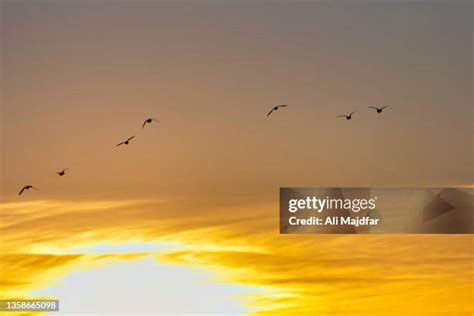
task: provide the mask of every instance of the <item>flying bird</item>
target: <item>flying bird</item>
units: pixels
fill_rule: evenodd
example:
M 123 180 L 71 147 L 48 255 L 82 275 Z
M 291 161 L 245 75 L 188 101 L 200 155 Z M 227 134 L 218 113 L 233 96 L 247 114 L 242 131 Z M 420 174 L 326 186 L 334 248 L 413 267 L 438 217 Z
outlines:
M 380 108 L 375 107 L 371 106 L 368 107 L 374 109 L 378 112 L 376 113 L 382 113 L 382 111 L 386 108 L 390 106 L 384 106 Z
M 276 105 L 278 106 L 274 106 L 270 111 L 269 113 L 268 111 L 267 117 L 271 115 L 273 111 L 277 111 L 280 107 L 287 107 L 287 105 Z
M 148 124 L 153 122 L 154 121 L 159 122 L 159 120 L 154 118 L 149 118 L 147 119 L 143 122 L 142 129 L 144 128 L 147 123 L 148 123 Z
M 134 136 L 131 137 L 127 139 L 127 140 L 120 143 L 115 146 L 117 147 L 124 144 L 124 145 L 128 145 L 130 141 L 134 138 L 136 137 Z
M 21 190 L 18 195 L 20 195 L 26 190 L 33 189 L 38 190 L 38 189 L 31 185 L 28 185 L 24 186 Z
M 351 120 L 353 114 L 357 112 L 354 112 L 356 111 L 352 112 L 348 115 L 340 115 L 337 117 L 344 117 L 348 120 Z
M 60 176 L 64 176 L 66 174 L 66 170 L 68 170 L 68 168 L 64 169 L 61 171 L 56 173 Z

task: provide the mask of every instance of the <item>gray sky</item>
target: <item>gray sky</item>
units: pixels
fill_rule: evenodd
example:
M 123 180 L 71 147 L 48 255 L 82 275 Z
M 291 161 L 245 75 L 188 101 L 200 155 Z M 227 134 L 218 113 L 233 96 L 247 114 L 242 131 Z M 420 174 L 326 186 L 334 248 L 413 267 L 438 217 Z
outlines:
M 66 198 L 175 195 L 197 195 L 212 200 L 216 195 L 239 200 L 276 198 L 279 186 L 436 186 L 473 184 L 472 2 L 243 2 L 219 2 L 2 1 L 2 52 L 3 80 L 2 129 L 3 191 L 6 199 L 15 198 L 20 187 L 28 183 L 40 187 L 42 197 Z M 160 118 L 161 123 L 140 130 L 142 120 L 151 116 Z M 283 103 L 291 106 L 266 117 L 270 105 Z M 129 147 L 115 148 L 115 144 L 132 135 L 138 135 Z M 379 116 L 367 106 L 391 105 Z M 349 122 L 335 116 L 355 110 L 355 118 Z M 64 168 L 71 168 L 69 177 L 59 178 L 54 173 Z M 40 192 L 29 192 L 27 200 Z

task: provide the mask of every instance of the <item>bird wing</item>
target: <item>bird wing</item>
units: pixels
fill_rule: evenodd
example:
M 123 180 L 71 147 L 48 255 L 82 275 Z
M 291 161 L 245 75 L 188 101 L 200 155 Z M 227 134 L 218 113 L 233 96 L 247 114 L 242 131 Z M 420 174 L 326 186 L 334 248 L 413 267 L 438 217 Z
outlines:
M 351 112 L 348 116 L 351 116 L 355 113 L 357 112 L 355 111 Z
M 287 105 L 279 105 L 275 107 L 279 108 L 282 107 L 287 107 Z
M 373 106 L 369 106 L 369 108 L 370 108 L 378 110 L 379 109 Z
M 147 120 L 145 120 L 142 125 L 142 130 L 144 128 L 147 122 Z
M 381 109 L 383 110 L 384 109 L 390 107 L 388 106 L 383 106 Z
M 155 118 L 152 118 L 152 120 L 159 122 L 159 120 Z
M 273 107 L 270 111 L 269 113 L 268 111 L 267 118 L 274 110 L 274 108 Z
M 129 141 L 134 138 L 136 137 L 134 136 L 130 137 L 127 141 Z
M 36 190 L 37 190 L 39 189 L 33 186 L 30 187 Z
M 121 145 L 125 143 L 123 142 L 120 143 L 115 146 L 117 147 Z
M 23 187 L 19 193 L 18 195 L 21 195 L 26 188 L 27 187 Z
M 348 117 L 345 115 L 338 115 L 340 116 L 336 116 L 339 117 Z

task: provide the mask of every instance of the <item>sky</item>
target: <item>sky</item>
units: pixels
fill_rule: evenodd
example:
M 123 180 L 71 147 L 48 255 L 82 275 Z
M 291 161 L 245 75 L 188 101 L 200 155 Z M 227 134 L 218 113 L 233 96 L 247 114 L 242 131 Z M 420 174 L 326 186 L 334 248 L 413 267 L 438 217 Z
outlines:
M 280 187 L 370 186 L 375 187 L 474 186 L 472 71 L 473 67 L 473 4 L 469 1 L 174 1 L 25 1 L 1 1 L 1 71 L 0 240 L 3 293 L 22 296 L 61 290 L 61 282 L 71 282 L 81 268 L 101 271 L 148 268 L 152 257 L 158 270 L 164 264 L 191 270 L 203 267 L 231 293 L 242 285 L 252 293 L 237 294 L 242 310 L 357 315 L 376 314 L 375 306 L 382 306 L 387 314 L 410 310 L 419 315 L 433 313 L 444 315 L 472 313 L 473 241 L 472 235 L 442 236 L 282 236 L 278 234 L 278 193 Z M 158 243 L 166 245 L 163 249 L 142 247 L 141 253 L 110 250 L 97 254 L 97 246 L 110 243 L 128 247 Z M 18 196 L 18 191 L 28 183 L 40 189 Z M 265 116 L 275 104 L 289 104 L 269 117 Z M 142 130 L 141 125 L 148 116 L 160 119 Z M 114 146 L 132 135 L 136 135 L 129 146 Z M 389 105 L 381 115 L 367 107 Z M 351 122 L 336 116 L 356 111 Z M 6 277 L 14 267 L 25 274 Z M 69 167 L 66 177 L 54 174 Z
M 450 3 L 245 2 L 129 2 L 87 1 L 57 2 L 3 1 L 3 104 L 2 111 L 4 195 L 11 199 L 26 182 L 39 186 L 42 196 L 56 197 L 148 196 L 186 194 L 201 195 L 212 191 L 227 198 L 235 195 L 274 198 L 280 186 L 370 185 L 375 186 L 424 186 L 472 184 L 473 173 L 472 150 L 472 3 Z M 54 172 L 69 167 L 72 176 L 67 184 L 54 178 Z M 162 122 L 142 131 L 141 124 L 147 117 L 158 117 Z M 287 104 L 291 106 L 267 118 L 266 114 L 273 104 Z M 391 105 L 383 117 L 378 116 L 367 106 Z M 115 144 L 135 134 L 136 138 L 129 148 L 115 148 Z M 358 110 L 351 124 L 335 116 Z

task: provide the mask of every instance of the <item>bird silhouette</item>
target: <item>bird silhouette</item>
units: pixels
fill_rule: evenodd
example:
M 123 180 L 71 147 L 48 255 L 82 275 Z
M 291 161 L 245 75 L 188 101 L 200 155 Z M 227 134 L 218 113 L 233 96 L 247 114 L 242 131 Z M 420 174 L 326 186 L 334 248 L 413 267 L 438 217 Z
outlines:
M 276 105 L 278 106 L 274 106 L 270 111 L 269 113 L 268 111 L 267 117 L 271 115 L 273 111 L 277 111 L 280 107 L 287 107 L 287 105 Z
M 33 189 L 38 190 L 38 189 L 31 185 L 28 185 L 24 186 L 21 190 L 18 195 L 20 195 L 26 190 Z
M 337 117 L 344 117 L 348 120 L 351 120 L 352 119 L 352 115 L 356 112 L 354 111 L 352 112 L 348 115 L 340 115 Z
M 154 121 L 159 122 L 159 120 L 154 118 L 149 118 L 147 119 L 143 122 L 142 129 L 144 128 L 147 123 L 148 123 L 148 124 L 153 122 Z
M 56 173 L 60 176 L 64 176 L 66 174 L 66 170 L 68 170 L 68 168 L 64 169 L 61 171 Z
M 131 137 L 124 141 L 116 145 L 116 147 L 120 146 L 121 145 L 128 145 L 130 141 L 134 138 L 136 137 L 134 136 Z
M 368 107 L 374 109 L 378 112 L 376 113 L 382 113 L 382 111 L 386 108 L 390 106 L 384 106 L 380 108 L 375 107 L 371 106 Z

